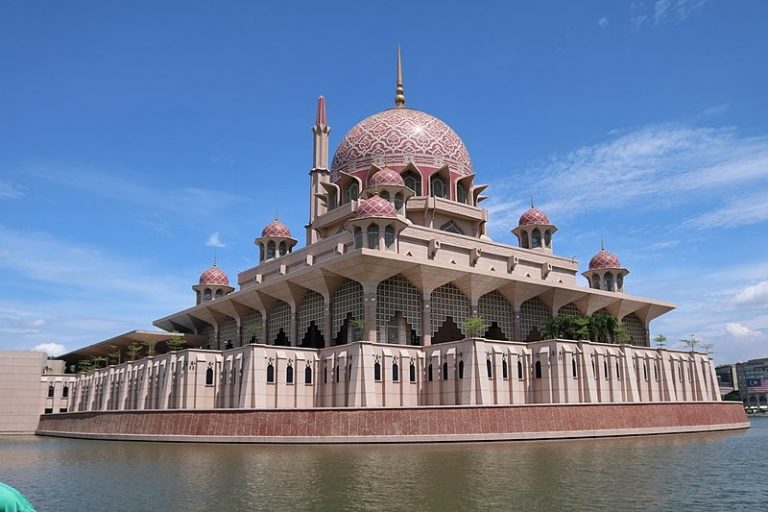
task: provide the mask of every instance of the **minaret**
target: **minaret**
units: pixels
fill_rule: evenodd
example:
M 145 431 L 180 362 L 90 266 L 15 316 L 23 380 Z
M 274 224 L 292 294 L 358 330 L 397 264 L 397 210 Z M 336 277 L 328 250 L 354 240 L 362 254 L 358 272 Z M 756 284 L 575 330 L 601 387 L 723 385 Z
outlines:
M 309 245 L 318 241 L 319 235 L 312 225 L 317 217 L 327 212 L 327 204 L 317 195 L 323 195 L 325 191 L 321 184 L 330 181 L 330 173 L 328 164 L 329 156 L 329 136 L 330 128 L 327 124 L 325 98 L 321 95 L 317 101 L 316 123 L 312 128 L 313 136 L 313 160 L 312 167 L 309 173 L 310 177 L 310 215 L 309 222 L 306 227 L 306 244 Z
M 405 106 L 405 99 L 403 83 L 402 65 L 401 56 L 401 52 L 398 44 L 397 53 L 397 59 L 396 82 L 396 93 L 394 98 L 396 107 L 401 108 Z

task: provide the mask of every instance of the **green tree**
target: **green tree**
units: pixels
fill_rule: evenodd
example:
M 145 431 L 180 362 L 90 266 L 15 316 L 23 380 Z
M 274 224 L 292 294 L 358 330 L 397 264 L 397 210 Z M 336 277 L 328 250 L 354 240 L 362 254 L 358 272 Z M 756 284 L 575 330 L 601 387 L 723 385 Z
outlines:
M 156 355 L 156 346 L 158 342 L 154 340 L 149 340 L 151 341 L 147 341 L 143 342 L 143 346 L 146 348 L 147 354 L 148 356 L 152 356 Z
M 177 351 L 181 349 L 185 346 L 185 340 L 180 336 L 176 336 L 166 341 L 166 345 L 170 351 Z
M 552 339 L 557 339 L 561 337 L 562 329 L 562 317 L 558 315 L 547 320 L 543 326 L 542 330 L 542 334 L 546 337 Z
M 90 371 L 94 369 L 94 362 L 92 358 L 83 359 L 78 361 L 77 366 L 77 373 L 84 373 Z
M 91 358 L 93 363 L 93 368 L 96 369 L 105 367 L 107 364 L 108 358 L 104 356 L 95 356 Z
M 656 343 L 657 347 L 662 348 L 666 346 L 667 338 L 664 334 L 658 334 L 654 339 L 655 344 Z
M 363 319 L 352 319 L 349 323 L 351 329 L 353 333 L 353 341 L 362 341 L 366 327 L 366 321 Z
M 131 360 L 135 360 L 140 353 L 145 349 L 144 345 L 140 343 L 131 343 L 127 348 L 127 352 Z
M 591 316 L 589 320 L 589 329 L 591 340 L 603 343 L 616 342 L 616 336 L 621 324 L 615 316 L 605 311 L 599 311 Z
M 483 334 L 484 334 L 487 329 L 487 324 L 482 316 L 473 316 L 464 321 L 462 325 L 464 331 L 472 338 L 478 337 Z

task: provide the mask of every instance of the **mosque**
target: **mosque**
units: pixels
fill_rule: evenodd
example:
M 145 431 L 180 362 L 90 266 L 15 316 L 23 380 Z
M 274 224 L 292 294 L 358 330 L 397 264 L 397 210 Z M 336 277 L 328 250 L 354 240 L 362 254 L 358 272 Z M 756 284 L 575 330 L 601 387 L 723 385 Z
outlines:
M 628 270 L 615 255 L 601 248 L 580 277 L 578 261 L 553 253 L 558 230 L 547 214 L 532 204 L 512 227 L 517 245 L 494 242 L 487 234 L 489 212 L 481 206 L 487 186 L 478 182 L 469 151 L 455 131 L 435 116 L 407 107 L 399 51 L 394 106 L 363 119 L 343 137 L 331 159 L 325 98 L 319 97 L 313 133 L 313 157 L 309 177 L 309 215 L 302 248 L 289 227 L 276 218 L 256 237 L 260 264 L 237 274 L 237 287 L 217 264 L 204 271 L 193 288 L 194 306 L 154 321 L 163 332 L 133 331 L 63 356 L 66 364 L 119 347 L 120 362 L 79 374 L 55 373 L 42 375 L 44 408 L 39 431 L 51 433 L 59 429 L 57 419 L 76 422 L 93 412 L 206 411 L 412 411 L 476 410 L 545 405 L 717 405 L 720 399 L 713 364 L 707 354 L 649 347 L 649 322 L 675 307 L 666 302 L 631 295 L 626 291 Z M 608 336 L 571 340 L 558 336 L 553 319 L 568 317 L 613 319 L 615 326 Z M 128 345 L 145 340 L 160 353 L 139 358 L 127 355 Z M 731 420 L 701 421 L 700 409 L 691 409 L 697 418 L 687 430 L 712 429 Z M 347 436 L 364 435 L 351 429 Z M 657 413 L 634 412 L 639 417 Z

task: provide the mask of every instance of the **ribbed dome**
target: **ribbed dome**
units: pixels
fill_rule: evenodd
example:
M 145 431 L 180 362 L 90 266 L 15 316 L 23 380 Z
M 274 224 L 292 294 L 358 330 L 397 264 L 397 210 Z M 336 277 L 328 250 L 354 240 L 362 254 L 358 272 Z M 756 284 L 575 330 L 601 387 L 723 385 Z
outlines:
M 228 286 L 229 284 L 228 277 L 224 271 L 223 271 L 214 264 L 214 265 L 202 273 L 199 279 L 199 285 L 213 285 Z
M 384 169 L 375 173 L 369 180 L 369 186 L 383 186 L 387 185 L 404 186 L 404 182 L 400 174 L 390 169 Z
M 470 157 L 465 145 L 456 133 L 449 126 L 439 119 L 423 112 L 403 107 L 386 110 L 373 115 L 356 124 L 346 135 L 337 148 L 332 165 L 332 180 L 336 181 L 340 172 L 353 173 L 357 171 L 367 171 L 372 164 L 394 166 L 412 163 L 421 168 L 439 168 L 447 164 L 454 171 L 461 175 L 468 175 L 473 173 Z
M 597 254 L 592 257 L 589 264 L 589 269 L 592 270 L 598 269 L 621 268 L 621 264 L 617 256 L 603 249 L 601 249 Z
M 357 209 L 356 218 L 377 217 L 397 218 L 397 213 L 392 203 L 378 196 L 375 195 L 362 202 L 361 206 Z
M 291 234 L 289 229 L 287 226 L 277 219 L 275 219 L 264 228 L 262 232 L 262 237 L 280 237 L 291 238 Z
M 545 225 L 550 224 L 548 217 L 544 212 L 534 207 L 531 207 L 520 217 L 519 222 L 519 226 L 530 225 Z

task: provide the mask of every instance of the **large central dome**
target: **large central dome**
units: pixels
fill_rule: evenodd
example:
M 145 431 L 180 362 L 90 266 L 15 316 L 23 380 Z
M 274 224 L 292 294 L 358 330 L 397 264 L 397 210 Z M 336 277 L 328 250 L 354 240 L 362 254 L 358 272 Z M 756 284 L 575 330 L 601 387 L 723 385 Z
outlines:
M 447 164 L 452 171 L 462 175 L 468 175 L 473 173 L 470 157 L 465 145 L 453 129 L 439 119 L 423 112 L 403 107 L 397 107 L 374 114 L 355 125 L 346 135 L 337 148 L 332 163 L 332 179 L 336 181 L 340 172 L 352 173 L 369 170 L 372 164 L 382 167 L 398 168 L 412 163 L 421 169 L 426 168 L 440 168 Z

